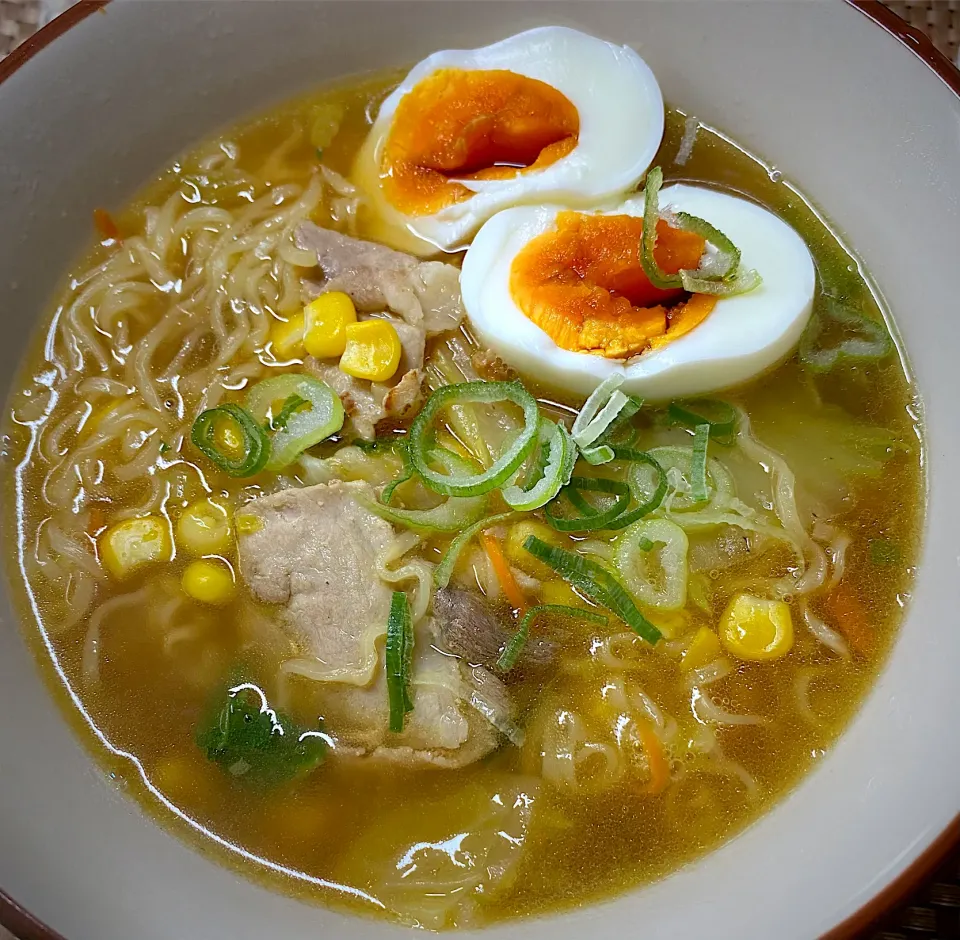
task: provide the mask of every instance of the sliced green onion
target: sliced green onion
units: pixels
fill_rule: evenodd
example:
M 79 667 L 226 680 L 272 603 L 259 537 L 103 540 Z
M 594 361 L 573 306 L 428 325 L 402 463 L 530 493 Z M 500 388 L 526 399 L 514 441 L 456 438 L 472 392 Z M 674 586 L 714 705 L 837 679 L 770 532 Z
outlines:
M 669 495 L 667 513 L 683 513 L 706 508 L 693 498 L 692 490 L 693 474 L 693 459 L 692 447 L 664 446 L 651 449 L 649 454 L 667 474 L 668 489 L 672 486 L 674 492 Z M 734 480 L 730 473 L 718 459 L 710 457 L 707 461 L 706 482 L 708 497 L 708 505 L 712 508 L 726 507 L 735 499 L 736 491 Z M 651 483 L 643 465 L 639 464 L 628 471 L 628 480 L 636 493 L 643 493 L 649 490 Z
M 441 494 L 455 496 L 479 496 L 502 485 L 517 471 L 536 443 L 540 418 L 537 402 L 519 382 L 490 382 L 478 381 L 442 387 L 433 392 L 411 427 L 408 440 L 409 454 L 413 467 L 429 488 Z M 478 473 L 440 473 L 429 466 L 427 451 L 431 425 L 439 412 L 447 406 L 474 403 L 490 403 L 510 400 L 523 410 L 524 426 L 506 449 L 491 466 Z
M 411 479 L 414 475 L 414 470 L 409 458 L 408 450 L 405 441 L 399 441 L 396 448 L 401 457 L 403 464 L 400 474 L 385 487 L 382 492 L 380 498 L 383 505 L 389 506 L 397 488 L 402 484 Z
M 602 444 L 601 445 L 587 448 L 581 451 L 581 456 L 590 464 L 596 466 L 611 462 L 614 458 L 614 451 L 608 444 Z
M 849 306 L 827 297 L 811 318 L 800 340 L 799 357 L 802 363 L 814 372 L 826 372 L 842 361 L 875 361 L 886 357 L 894 351 L 894 344 L 884 325 L 868 317 Z M 832 322 L 853 334 L 832 347 L 824 348 L 819 345 L 820 338 Z
M 627 404 L 629 398 L 617 390 L 624 380 L 623 373 L 613 373 L 600 383 L 587 399 L 575 418 L 571 431 L 571 437 L 581 450 L 588 448 L 603 434 Z
M 570 606 L 549 604 L 536 606 L 528 610 L 521 620 L 517 633 L 508 641 L 498 659 L 497 666 L 500 671 L 507 672 L 514 667 L 528 640 L 530 628 L 534 620 L 545 615 L 563 616 L 601 624 L 607 623 L 607 617 L 592 611 Z
M 659 220 L 659 194 L 663 181 L 662 168 L 654 167 L 647 172 L 644 191 L 644 213 L 640 252 L 641 266 L 652 285 L 661 289 L 682 288 L 688 292 L 727 296 L 748 292 L 762 283 L 759 274 L 752 270 L 746 271 L 739 267 L 740 253 L 728 237 L 704 220 L 686 213 L 677 213 L 678 227 L 698 233 L 718 249 L 723 259 L 716 273 L 709 272 L 705 265 L 695 270 L 682 270 L 674 275 L 667 274 L 659 265 L 655 257 L 657 236 L 656 227 Z
M 522 489 L 511 480 L 500 492 L 505 502 L 515 510 L 530 511 L 540 508 L 553 499 L 566 484 L 570 481 L 576 461 L 576 449 L 568 432 L 562 424 L 542 419 L 539 434 L 541 453 L 546 459 L 542 462 L 542 472 L 532 485 Z
M 600 530 L 606 528 L 626 511 L 630 501 L 630 488 L 626 483 L 605 478 L 572 477 L 569 483 L 560 492 L 556 500 L 545 507 L 545 515 L 548 522 L 556 531 L 569 532 L 580 532 Z M 615 496 L 614 502 L 602 510 L 590 505 L 581 495 L 582 491 L 609 494 Z M 581 516 L 557 516 L 553 506 L 564 496 L 581 512 Z
M 460 554 L 465 546 L 480 532 L 513 519 L 517 514 L 513 512 L 507 512 L 487 516 L 468 526 L 453 539 L 434 571 L 433 580 L 435 589 L 438 590 L 447 586 L 452 575 Z
M 700 399 L 696 400 L 673 402 L 668 406 L 668 416 L 676 424 L 694 431 L 698 425 L 706 424 L 710 426 L 710 437 L 715 441 L 732 438 L 737 429 L 739 416 L 737 410 L 728 402 L 717 399 Z
M 636 429 L 629 426 L 629 422 L 643 407 L 644 401 L 637 396 L 627 395 L 627 400 L 614 421 L 609 426 L 597 443 L 610 445 L 619 444 L 627 444 L 635 437 Z M 623 440 L 618 437 L 625 427 L 631 432 Z
M 655 645 L 662 637 L 660 630 L 643 616 L 626 591 L 611 572 L 591 560 L 546 543 L 531 535 L 524 541 L 524 548 L 536 558 L 544 563 L 589 598 L 609 610 L 651 645 Z
M 614 563 L 627 588 L 638 600 L 647 605 L 668 610 L 677 610 L 685 606 L 688 580 L 688 537 L 680 526 L 668 519 L 644 519 L 631 526 L 618 538 L 614 554 Z M 650 569 L 654 562 L 652 552 L 658 547 L 660 572 L 655 575 Z
M 382 518 L 395 524 L 404 526 L 422 534 L 433 534 L 457 532 L 479 520 L 486 510 L 486 497 L 451 497 L 433 508 L 421 510 L 408 509 L 384 505 L 381 501 L 371 500 L 363 500 L 364 505 Z
M 661 167 L 653 167 L 647 173 L 644 190 L 644 207 L 643 226 L 640 249 L 640 261 L 645 274 L 653 286 L 662 289 L 682 288 L 682 281 L 679 274 L 669 275 L 661 269 L 655 258 L 655 250 L 657 238 L 657 224 L 659 220 L 659 210 L 658 199 L 663 180 Z
M 681 284 L 686 291 L 693 293 L 708 294 L 718 296 L 732 296 L 746 293 L 758 287 L 762 282 L 762 278 L 755 269 L 746 270 L 740 269 L 732 279 L 718 280 L 697 276 L 697 273 L 684 270 L 680 272 Z
M 296 394 L 291 394 L 283 403 L 281 409 L 277 415 L 268 419 L 266 423 L 265 429 L 269 431 L 277 431 L 285 428 L 291 416 L 304 405 L 308 404 L 307 400 Z
M 702 424 L 697 426 L 695 430 L 691 461 L 691 496 L 694 502 L 699 504 L 705 502 L 708 497 L 706 477 L 707 457 L 707 451 L 710 435 L 710 424 Z
M 386 504 L 386 498 L 391 497 L 397 485 L 412 476 L 412 469 L 410 474 L 396 479 L 384 489 L 380 500 L 370 502 L 362 500 L 371 510 L 387 520 L 424 534 L 432 534 L 456 532 L 480 519 L 486 510 L 487 497 L 451 497 L 433 508 L 424 510 L 400 508 Z M 464 474 L 471 471 L 474 465 L 457 454 L 443 447 L 433 447 L 426 455 L 428 461 L 440 464 L 447 472 Z
M 413 631 L 411 614 L 406 594 L 400 591 L 394 591 L 392 597 L 387 627 L 385 662 L 389 705 L 389 731 L 398 733 L 403 731 L 405 715 L 414 708 L 410 693 L 410 680 L 413 643 Z
M 668 490 L 668 480 L 666 472 L 657 459 L 647 452 L 621 447 L 614 448 L 617 459 L 638 465 L 628 470 L 628 484 L 634 499 L 639 505 L 614 522 L 609 528 L 624 528 L 639 519 L 657 510 L 662 504 Z M 649 466 L 655 474 L 655 482 L 649 496 L 642 487 L 639 470 L 642 466 Z
M 705 220 L 701 218 L 679 210 L 674 215 L 677 228 L 699 235 L 716 248 L 718 252 L 714 269 L 708 279 L 725 279 L 732 276 L 738 269 L 741 257 L 740 251 L 727 236 Z M 695 272 L 707 277 L 703 266 Z
M 267 466 L 268 470 L 278 471 L 289 465 L 305 450 L 331 436 L 342 428 L 345 417 L 343 406 L 338 396 L 326 383 L 307 375 L 288 373 L 261 381 L 250 389 L 246 397 L 246 407 L 257 420 L 277 429 L 272 439 L 272 453 Z M 272 411 L 275 402 L 283 402 L 276 416 Z
M 255 418 L 241 406 L 234 404 L 223 404 L 201 413 L 194 422 L 191 433 L 191 440 L 198 449 L 228 475 L 235 477 L 251 476 L 261 471 L 270 459 L 271 445 L 268 436 Z M 233 425 L 240 434 L 242 451 L 240 457 L 234 457 L 220 449 L 216 439 L 217 424 L 223 420 Z

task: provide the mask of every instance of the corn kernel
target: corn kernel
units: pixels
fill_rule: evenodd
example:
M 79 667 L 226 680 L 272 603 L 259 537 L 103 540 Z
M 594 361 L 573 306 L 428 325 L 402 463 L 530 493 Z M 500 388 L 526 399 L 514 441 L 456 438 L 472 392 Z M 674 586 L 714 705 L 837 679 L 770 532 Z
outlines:
M 347 341 L 346 326 L 357 322 L 356 311 L 353 301 L 346 293 L 334 291 L 321 295 L 304 308 L 305 320 L 304 344 L 307 352 L 317 358 L 329 358 L 342 356 L 345 350 Z
M 302 357 L 305 351 L 304 346 L 305 318 L 303 310 L 293 314 L 286 322 L 278 322 L 272 327 L 271 334 L 272 350 L 275 357 L 282 360 L 298 358 Z
M 189 564 L 182 575 L 181 586 L 186 594 L 199 602 L 216 605 L 228 603 L 235 595 L 235 584 L 232 571 L 224 562 L 213 559 L 202 559 Z
M 148 564 L 170 560 L 173 554 L 168 525 L 164 519 L 154 515 L 124 520 L 111 526 L 103 532 L 98 541 L 100 559 L 111 575 L 119 579 L 125 578 L 139 568 Z
M 763 661 L 783 657 L 793 645 L 793 626 L 789 607 L 785 602 L 765 599 L 741 593 L 732 599 L 721 618 L 720 635 L 723 644 L 729 652 L 743 660 Z
M 523 547 L 528 537 L 533 536 L 550 545 L 562 547 L 564 541 L 555 530 L 543 523 L 529 520 L 523 520 L 511 526 L 508 530 L 504 546 L 506 556 L 513 565 L 531 576 L 542 580 L 555 579 L 557 574 L 547 565 L 535 557 Z
M 698 669 L 715 660 L 721 653 L 720 641 L 714 631 L 702 625 L 697 631 L 683 653 L 681 664 L 683 670 L 689 670 Z
M 346 325 L 346 347 L 339 364 L 340 369 L 353 377 L 378 382 L 384 382 L 393 376 L 398 367 L 401 354 L 401 344 L 396 330 L 392 324 L 382 319 L 370 319 L 364 321 Z
M 231 549 L 233 540 L 232 529 L 227 511 L 220 505 L 208 499 L 203 499 L 188 506 L 176 523 L 176 537 L 178 545 L 191 554 L 196 555 L 223 554 Z

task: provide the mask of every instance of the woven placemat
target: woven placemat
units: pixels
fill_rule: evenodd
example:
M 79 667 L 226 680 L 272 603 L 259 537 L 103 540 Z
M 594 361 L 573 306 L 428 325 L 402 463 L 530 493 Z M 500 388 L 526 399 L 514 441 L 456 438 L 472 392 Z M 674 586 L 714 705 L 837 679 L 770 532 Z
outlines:
M 884 0 L 885 5 L 899 15 L 911 25 L 926 33 L 941 52 L 945 53 L 952 61 L 957 61 L 958 47 L 960 43 L 960 0 Z
M 929 882 L 915 892 L 906 904 L 890 913 L 864 940 L 960 940 L 960 851 L 943 865 Z M 925 32 L 940 50 L 956 62 L 960 43 L 960 0 L 886 0 L 886 5 L 913 26 Z M 0 59 L 68 4 L 71 0 L 0 0 Z M 0 925 L 0 940 L 16 940 Z

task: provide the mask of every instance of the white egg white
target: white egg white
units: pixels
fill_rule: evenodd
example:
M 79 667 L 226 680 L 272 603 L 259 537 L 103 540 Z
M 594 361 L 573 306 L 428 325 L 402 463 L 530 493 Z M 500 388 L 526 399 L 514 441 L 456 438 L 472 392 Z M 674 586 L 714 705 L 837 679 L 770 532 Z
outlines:
M 815 267 L 808 248 L 794 229 L 767 210 L 747 200 L 706 188 L 677 184 L 660 191 L 661 212 L 683 211 L 703 218 L 726 235 L 741 250 L 743 267 L 759 272 L 763 282 L 749 293 L 719 298 L 711 314 L 690 332 L 662 347 L 623 361 L 559 348 L 549 335 L 528 319 L 514 301 L 510 289 L 510 270 L 516 256 L 534 237 L 554 229 L 561 206 L 521 206 L 502 211 L 487 222 L 476 235 L 466 255 L 461 276 L 463 298 L 470 322 L 479 339 L 517 370 L 557 388 L 585 395 L 615 371 L 624 374 L 623 390 L 651 400 L 664 400 L 714 392 L 754 377 L 780 362 L 793 350 L 811 314 L 815 287 Z M 603 213 L 643 216 L 643 198 L 641 194 Z
M 371 201 L 377 221 L 373 236 L 394 246 L 421 254 L 462 248 L 481 224 L 501 209 L 514 205 L 555 201 L 574 206 L 592 206 L 630 190 L 643 175 L 659 148 L 664 126 L 663 98 L 653 72 L 633 49 L 604 41 L 569 28 L 552 26 L 532 29 L 486 47 L 470 50 L 448 50 L 435 53 L 416 65 L 393 93 L 384 102 L 355 164 L 354 178 Z M 477 195 L 431 215 L 408 216 L 395 209 L 384 196 L 379 179 L 382 152 L 400 100 L 434 71 L 445 68 L 468 70 L 505 70 L 543 82 L 562 93 L 577 108 L 580 125 L 578 143 L 572 152 L 543 169 L 525 172 L 507 180 L 458 180 Z

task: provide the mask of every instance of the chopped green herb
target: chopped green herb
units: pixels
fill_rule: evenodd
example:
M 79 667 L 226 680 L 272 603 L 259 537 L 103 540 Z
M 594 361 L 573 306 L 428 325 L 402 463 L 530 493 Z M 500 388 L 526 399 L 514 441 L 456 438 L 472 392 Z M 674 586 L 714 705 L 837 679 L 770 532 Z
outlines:
M 323 148 L 322 148 L 317 147 L 315 151 L 318 160 L 322 160 L 324 151 Z
M 402 732 L 406 713 L 414 708 L 409 689 L 413 643 L 413 633 L 411 613 L 405 593 L 401 591 L 394 591 L 392 597 L 387 629 L 386 654 L 386 670 L 389 704 L 389 727 L 391 732 Z
M 159 453 L 162 455 L 166 453 L 170 450 L 170 446 L 165 442 L 161 442 L 159 449 Z
M 707 450 L 710 437 L 711 426 L 707 424 L 699 424 L 695 430 L 691 462 L 691 497 L 695 503 L 704 503 L 708 498 L 706 477 L 707 457 Z
M 869 542 L 869 551 L 871 562 L 876 565 L 898 565 L 902 560 L 902 554 L 900 549 L 896 542 L 886 539 L 871 539 Z
M 606 478 L 572 477 L 567 485 L 562 488 L 556 498 L 545 507 L 545 515 L 548 522 L 555 530 L 566 532 L 580 532 L 600 530 L 605 528 L 625 513 L 631 499 L 630 488 L 626 483 Z M 614 500 L 601 508 L 590 503 L 583 497 L 582 492 L 593 492 L 613 496 Z M 562 497 L 567 499 L 582 515 L 577 516 L 558 516 L 555 510 Z
M 323 761 L 327 746 L 327 737 L 319 730 L 303 730 L 284 714 L 271 708 L 262 690 L 253 683 L 241 683 L 227 690 L 227 700 L 199 730 L 196 739 L 198 745 L 210 760 L 215 762 L 233 776 L 266 785 L 273 785 L 311 771 Z

